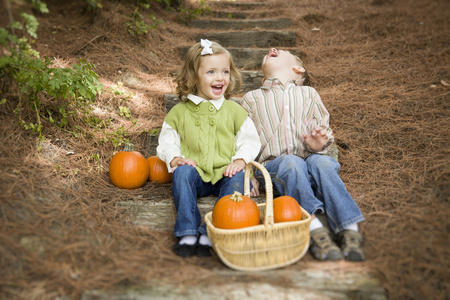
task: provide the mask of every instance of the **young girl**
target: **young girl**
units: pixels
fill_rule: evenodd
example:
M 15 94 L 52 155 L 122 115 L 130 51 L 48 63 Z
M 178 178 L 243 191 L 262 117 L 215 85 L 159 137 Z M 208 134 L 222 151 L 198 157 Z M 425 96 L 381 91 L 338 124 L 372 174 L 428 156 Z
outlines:
M 259 152 L 261 144 L 255 127 L 247 112 L 238 104 L 233 101 L 226 100 L 236 85 L 240 88 L 241 77 L 234 64 L 230 53 L 216 42 L 203 40 L 189 48 L 179 74 L 176 78 L 178 95 L 181 102 L 172 108 L 166 117 L 160 133 L 157 154 L 167 164 L 169 172 L 173 172 L 172 181 L 172 192 L 177 214 L 174 230 L 175 237 L 179 239 L 172 250 L 181 257 L 197 256 L 210 256 L 211 243 L 209 239 L 197 205 L 197 198 L 213 194 L 219 198 L 237 191 L 243 193 L 244 171 L 246 163 L 255 159 Z

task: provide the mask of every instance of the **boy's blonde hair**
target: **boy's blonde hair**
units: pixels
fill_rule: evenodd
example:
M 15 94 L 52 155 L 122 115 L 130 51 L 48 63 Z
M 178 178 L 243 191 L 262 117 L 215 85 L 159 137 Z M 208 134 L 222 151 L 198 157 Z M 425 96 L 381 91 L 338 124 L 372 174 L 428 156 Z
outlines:
M 189 93 L 196 94 L 198 93 L 197 86 L 198 80 L 197 76 L 199 67 L 203 57 L 201 53 L 203 49 L 200 42 L 198 42 L 191 47 L 187 52 L 184 59 L 183 64 L 178 74 L 175 79 L 177 83 L 176 91 L 179 97 L 180 101 L 184 102 L 188 101 L 186 97 Z M 217 42 L 212 42 L 211 48 L 214 53 L 211 55 L 226 53 L 230 60 L 230 82 L 228 87 L 224 94 L 225 99 L 229 99 L 234 88 L 237 84 L 237 90 L 240 90 L 242 79 L 240 74 L 233 61 L 231 54 Z

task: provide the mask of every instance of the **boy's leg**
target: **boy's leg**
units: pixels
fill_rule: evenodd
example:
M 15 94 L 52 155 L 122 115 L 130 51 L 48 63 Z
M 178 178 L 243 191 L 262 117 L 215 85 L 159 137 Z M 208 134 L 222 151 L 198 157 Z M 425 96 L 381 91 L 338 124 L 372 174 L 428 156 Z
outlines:
M 344 184 L 339 176 L 340 166 L 338 162 L 331 157 L 322 155 L 312 154 L 306 160 L 311 178 L 311 183 L 316 193 L 316 196 L 323 201 L 328 222 L 330 227 L 336 234 L 343 253 L 347 260 L 356 261 L 360 261 L 365 260 L 365 255 L 361 246 L 362 238 L 359 232 L 354 230 L 346 230 L 364 220 L 362 213 L 354 200 L 348 192 Z
M 324 208 L 323 203 L 316 198 L 310 184 L 307 166 L 305 161 L 300 157 L 293 155 L 285 155 L 276 158 L 273 160 L 267 163 L 265 167 L 270 175 L 272 180 L 272 183 L 281 195 L 287 195 L 295 198 L 304 209 L 311 215 L 315 214 L 324 213 Z M 261 171 L 257 170 L 255 175 L 259 182 L 264 186 L 264 180 Z
M 358 206 L 347 190 L 343 182 L 339 176 L 340 166 L 336 160 L 329 156 L 314 154 L 312 154 L 305 159 L 311 179 L 311 183 L 316 193 L 317 198 L 323 201 L 326 214 L 331 227 L 334 232 L 337 233 L 341 231 L 346 227 L 352 224 L 358 223 L 364 220 L 364 218 Z
M 292 155 L 285 155 L 277 158 L 267 163 L 266 168 L 271 176 L 274 185 L 281 195 L 288 195 L 295 198 L 305 210 L 312 215 L 324 214 L 324 208 L 323 203 L 316 198 L 311 187 L 306 162 L 300 157 Z M 311 239 L 310 249 L 313 256 L 319 260 L 338 260 L 342 258 L 341 251 L 331 238 L 330 232 L 325 228 L 321 226 L 318 228 L 310 227 Z M 262 173 L 258 170 L 255 175 L 260 183 L 264 184 Z M 320 223 L 318 219 L 314 219 L 311 223 L 311 225 L 318 222 Z

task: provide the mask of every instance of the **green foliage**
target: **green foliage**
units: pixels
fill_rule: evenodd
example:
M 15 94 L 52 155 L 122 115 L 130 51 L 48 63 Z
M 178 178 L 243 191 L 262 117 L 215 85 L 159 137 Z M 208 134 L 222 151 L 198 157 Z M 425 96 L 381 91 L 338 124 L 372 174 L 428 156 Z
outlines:
M 39 151 L 45 139 L 41 131 L 44 125 L 43 120 L 48 120 L 48 123 L 64 128 L 69 125 L 69 121 L 80 113 L 85 120 L 89 120 L 93 102 L 103 89 L 102 85 L 98 83 L 98 77 L 94 70 L 94 65 L 80 59 L 78 64 L 73 64 L 72 68 L 58 68 L 52 67 L 53 61 L 48 58 L 40 59 L 38 52 L 34 51 L 28 43 L 26 38 L 19 38 L 15 35 L 9 34 L 5 28 L 0 28 L 0 43 L 4 48 L 7 55 L 0 57 L 0 77 L 7 76 L 15 81 L 19 88 L 19 103 L 14 111 L 19 119 L 19 123 L 26 129 L 39 134 L 38 151 Z M 37 117 L 34 122 L 23 121 L 21 112 L 26 109 L 33 111 Z M 41 99 L 50 98 L 55 100 L 44 104 Z M 33 16 L 28 19 L 36 21 L 33 26 L 36 30 L 38 24 Z M 75 119 L 71 122 L 76 124 Z
M 199 16 L 204 15 L 211 15 L 212 13 L 211 9 L 209 7 L 205 2 L 205 0 L 201 0 L 198 7 L 194 9 L 187 9 L 183 7 L 179 7 L 177 10 L 180 14 L 179 19 L 181 22 L 187 23 L 191 20 L 195 19 Z
M 115 132 L 111 134 L 107 134 L 108 139 L 111 141 L 114 147 L 114 151 L 116 151 L 117 147 L 118 147 L 123 144 L 128 143 L 129 143 L 129 139 L 127 138 L 128 134 L 127 130 L 123 127 L 119 127 Z
M 44 133 L 46 127 L 51 126 L 56 127 L 71 134 L 76 137 L 97 137 L 96 142 L 105 143 L 111 142 L 115 149 L 128 141 L 129 129 L 137 124 L 137 120 L 133 118 L 130 110 L 126 104 L 132 97 L 132 93 L 125 92 L 121 81 L 110 87 L 114 95 L 113 99 L 118 99 L 119 108 L 118 115 L 131 120 L 130 128 L 120 127 L 111 131 L 113 118 L 101 119 L 93 114 L 94 108 L 97 98 L 105 88 L 100 84 L 93 64 L 81 59 L 70 67 L 63 68 L 56 58 L 40 58 L 39 53 L 30 46 L 31 39 L 26 36 L 37 39 L 38 20 L 35 16 L 25 13 L 20 13 L 21 20 L 8 25 L 12 33 L 5 28 L 0 27 L 0 44 L 3 54 L 0 58 L 0 81 L 9 82 L 4 86 L 10 89 L 18 88 L 18 101 L 14 112 L 18 118 L 18 122 L 24 129 L 39 134 L 37 151 L 40 151 L 45 140 Z M 150 19 L 145 19 L 136 8 L 132 16 L 134 20 L 143 21 L 133 28 L 137 34 L 144 33 L 150 28 L 155 28 L 161 21 L 150 15 L 151 24 L 145 23 Z M 48 12 L 47 6 L 41 0 L 27 0 L 25 1 L 41 12 Z M 100 0 L 87 0 L 88 4 L 101 9 Z M 8 98 L 2 98 L 0 102 L 0 107 L 4 108 L 6 102 L 10 103 Z M 19 35 L 15 33 L 12 29 L 18 29 Z M 94 156 L 93 160 L 98 162 L 98 157 Z
M 163 20 L 157 19 L 151 13 L 148 17 L 151 23 L 147 23 L 147 21 L 145 17 L 139 12 L 139 8 L 136 8 L 133 13 L 130 14 L 131 20 L 126 23 L 127 24 L 129 33 L 134 36 L 137 34 L 140 35 L 145 34 L 151 29 L 156 29 L 159 24 L 163 22 Z
M 26 2 L 32 5 L 32 7 L 36 9 L 42 13 L 48 13 L 49 11 L 46 4 L 40 0 L 27 0 L 23 1 Z
M 90 8 L 93 10 L 98 9 L 96 8 L 102 9 L 103 7 L 101 3 L 101 0 L 86 0 Z
M 152 136 L 158 136 L 160 134 L 161 130 L 161 128 L 156 128 L 152 129 L 149 129 L 147 132 Z

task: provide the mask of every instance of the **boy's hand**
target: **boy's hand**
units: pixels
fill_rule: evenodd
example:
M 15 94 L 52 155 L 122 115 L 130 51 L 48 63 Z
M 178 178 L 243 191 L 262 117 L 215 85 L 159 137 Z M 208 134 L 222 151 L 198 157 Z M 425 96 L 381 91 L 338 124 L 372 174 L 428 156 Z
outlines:
M 252 196 L 258 196 L 260 195 L 259 190 L 259 183 L 257 179 L 256 180 L 255 176 L 252 176 L 251 178 L 252 188 L 250 194 Z
M 326 134 L 326 132 L 322 127 L 318 127 L 312 131 L 310 135 L 304 135 L 303 137 L 307 146 L 312 150 L 314 151 L 318 151 L 322 150 L 322 149 L 328 140 L 328 138 Z
M 185 165 L 189 165 L 193 167 L 197 166 L 196 165 L 196 162 L 192 160 L 187 158 L 176 157 L 171 161 L 170 165 L 172 166 L 172 173 L 178 166 Z
M 244 160 L 242 159 L 237 159 L 232 163 L 227 166 L 223 174 L 227 177 L 232 177 L 238 172 L 242 171 L 245 167 L 246 164 Z

